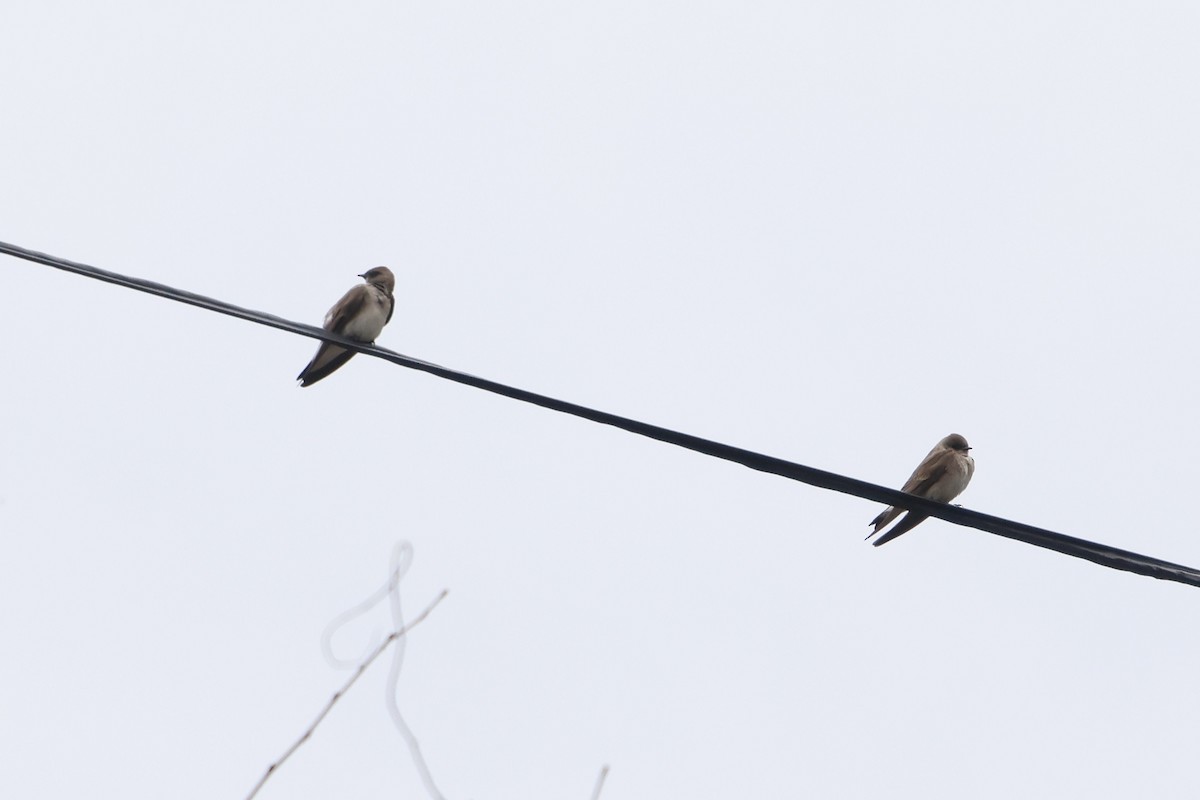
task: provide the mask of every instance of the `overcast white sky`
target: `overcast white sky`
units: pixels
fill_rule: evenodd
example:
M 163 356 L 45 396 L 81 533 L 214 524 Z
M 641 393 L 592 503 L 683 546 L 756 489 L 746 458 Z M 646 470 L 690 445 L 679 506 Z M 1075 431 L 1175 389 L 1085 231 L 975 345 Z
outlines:
M 545 2 L 95 3 L 13 3 L 0 14 L 0 239 L 315 324 L 364 269 L 386 263 L 397 273 L 397 311 L 379 344 L 478 375 L 897 488 L 938 438 L 959 431 L 973 444 L 978 468 L 963 505 L 1186 564 L 1200 565 L 1194 510 L 1200 238 L 1200 13 L 1194 3 Z M 310 390 L 294 386 L 315 342 L 7 257 L 0 260 L 5 379 L 0 387 L 0 604 L 5 610 L 0 702 L 0 792 L 7 796 L 241 798 L 347 677 L 321 659 L 323 626 L 382 582 L 393 542 L 408 538 L 417 553 L 403 593 L 410 614 L 447 586 L 452 594 L 410 638 L 400 700 L 443 793 L 454 800 L 587 798 L 601 764 L 612 764 L 603 798 L 843 797 L 950 798 L 1193 796 L 1200 713 L 1200 591 L 1104 568 L 934 520 L 879 550 L 861 541 L 878 507 L 361 357 Z M 420 781 L 383 707 L 386 665 L 377 665 L 265 788 L 260 798 L 423 797 Z M 351 654 L 388 625 L 382 610 L 341 640 Z

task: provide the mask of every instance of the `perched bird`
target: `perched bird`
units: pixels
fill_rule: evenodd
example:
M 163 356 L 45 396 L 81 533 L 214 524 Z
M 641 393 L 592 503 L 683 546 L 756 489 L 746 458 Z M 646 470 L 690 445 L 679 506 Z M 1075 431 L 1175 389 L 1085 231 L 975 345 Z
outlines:
M 947 503 L 959 495 L 968 485 L 974 472 L 974 459 L 968 454 L 971 449 L 964 437 L 958 434 L 950 434 L 941 440 L 926 456 L 901 489 L 905 493 L 935 501 Z M 894 528 L 874 542 L 874 546 L 879 546 L 905 533 L 926 519 L 928 515 L 910 510 Z M 880 513 L 870 524 L 875 528 L 866 538 L 870 539 L 905 510 L 892 506 Z
M 327 313 L 323 325 L 324 330 L 364 343 L 373 343 L 393 315 L 395 277 L 388 268 L 380 266 L 359 275 L 366 283 L 351 288 Z M 355 352 L 331 343 L 323 341 L 314 357 L 297 378 L 302 387 L 311 385 L 333 373 L 354 356 Z

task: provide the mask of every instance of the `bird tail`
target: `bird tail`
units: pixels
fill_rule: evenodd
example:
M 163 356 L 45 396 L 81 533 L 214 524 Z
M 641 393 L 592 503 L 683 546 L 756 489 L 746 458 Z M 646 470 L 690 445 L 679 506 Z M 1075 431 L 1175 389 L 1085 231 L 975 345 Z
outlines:
M 323 341 L 318 352 L 297 378 L 302 387 L 309 386 L 323 379 L 341 367 L 355 355 L 355 351 L 342 348 Z
M 890 541 L 907 532 L 929 517 L 925 514 L 917 514 L 914 512 L 909 512 L 890 530 L 873 543 L 876 548 Z
M 869 524 L 873 529 L 865 539 L 868 540 L 886 526 L 904 510 L 893 506 L 886 509 L 874 518 Z

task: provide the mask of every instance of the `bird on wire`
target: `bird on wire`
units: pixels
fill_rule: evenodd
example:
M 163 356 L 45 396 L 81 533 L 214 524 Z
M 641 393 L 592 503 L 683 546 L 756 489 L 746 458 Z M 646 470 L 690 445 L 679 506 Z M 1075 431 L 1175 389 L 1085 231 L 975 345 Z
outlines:
M 974 473 L 974 459 L 968 454 L 971 449 L 964 437 L 958 434 L 950 434 L 942 439 L 926 456 L 901 489 L 905 493 L 944 503 L 950 502 L 966 488 Z M 927 519 L 928 515 L 909 511 L 897 525 L 874 542 L 874 546 L 880 546 L 896 538 Z M 875 528 L 866 538 L 871 539 L 905 510 L 891 505 L 869 523 Z
M 387 267 L 379 266 L 359 275 L 366 283 L 351 288 L 327 313 L 322 326 L 325 330 L 354 340 L 372 344 L 392 317 L 395 303 L 393 293 L 395 285 L 394 275 Z M 316 354 L 297 378 L 301 387 L 309 386 L 323 379 L 341 367 L 355 355 L 354 351 L 323 340 Z

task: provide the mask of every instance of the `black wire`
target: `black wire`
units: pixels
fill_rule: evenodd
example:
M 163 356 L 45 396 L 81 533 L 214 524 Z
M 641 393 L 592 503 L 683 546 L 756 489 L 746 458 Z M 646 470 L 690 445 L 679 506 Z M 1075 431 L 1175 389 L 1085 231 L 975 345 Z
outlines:
M 415 370 L 620 429 L 807 484 L 848 494 L 887 505 L 893 505 L 1096 563 L 1111 568 L 1200 587 L 1200 570 L 990 515 L 905 494 L 900 491 L 600 411 L 491 381 L 333 334 L 314 326 L 306 325 L 145 280 L 134 278 L 0 242 L 0 252 L 13 256 L 316 339 L 326 341 Z

